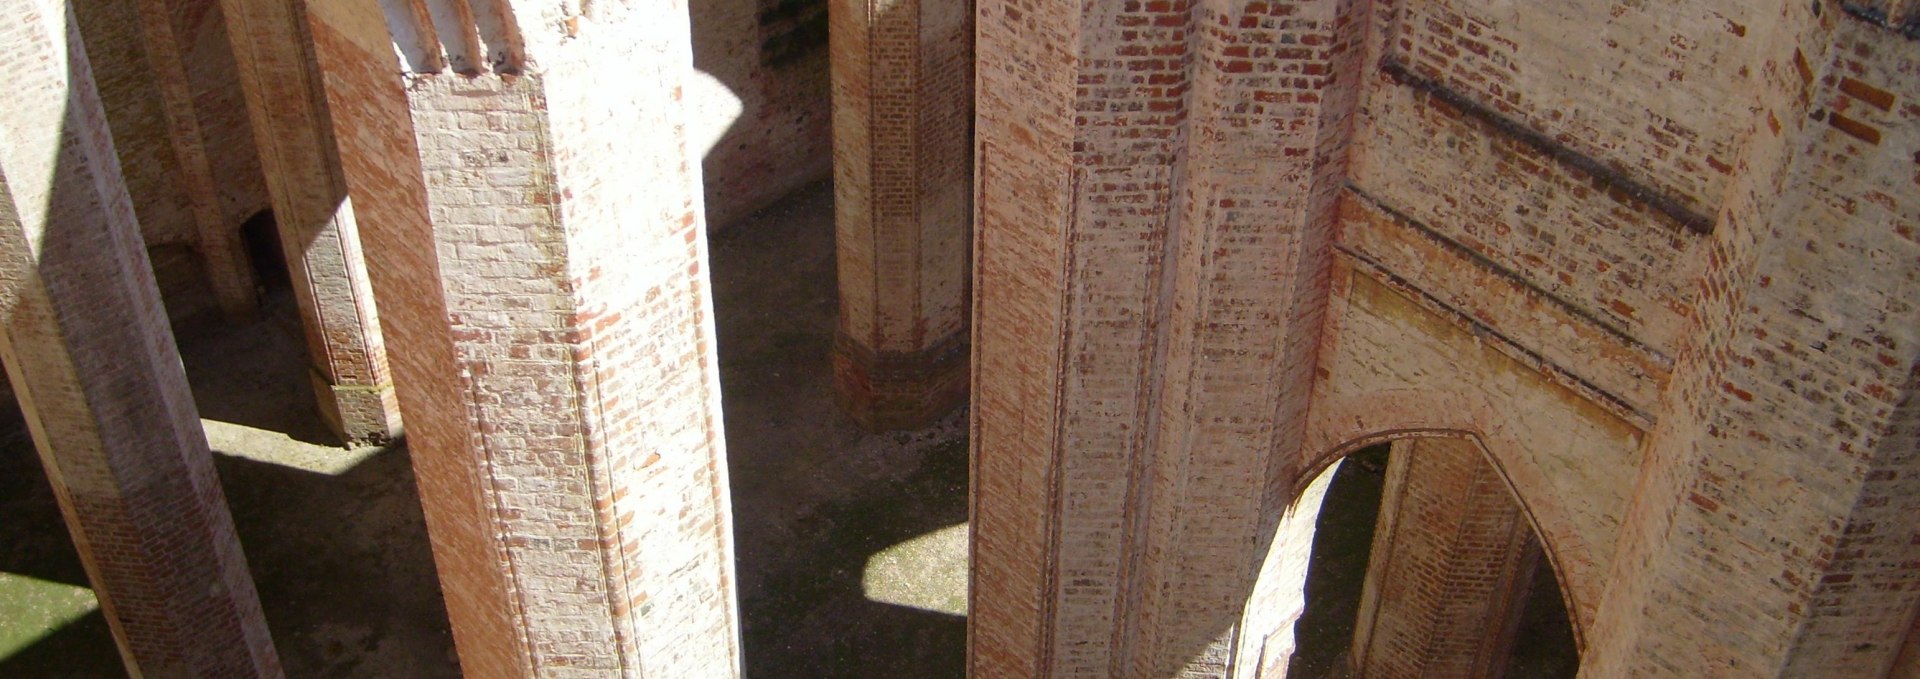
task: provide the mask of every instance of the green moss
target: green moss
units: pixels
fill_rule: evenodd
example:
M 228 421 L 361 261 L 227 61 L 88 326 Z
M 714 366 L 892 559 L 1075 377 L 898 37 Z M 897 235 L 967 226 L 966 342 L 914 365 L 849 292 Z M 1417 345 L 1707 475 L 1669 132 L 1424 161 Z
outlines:
M 12 657 L 98 609 L 94 594 L 89 588 L 48 581 L 0 571 L 0 659 Z

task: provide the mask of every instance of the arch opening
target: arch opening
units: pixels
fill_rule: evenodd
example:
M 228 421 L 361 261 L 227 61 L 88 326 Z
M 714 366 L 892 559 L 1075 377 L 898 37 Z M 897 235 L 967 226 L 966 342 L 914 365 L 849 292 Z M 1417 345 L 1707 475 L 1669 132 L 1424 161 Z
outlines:
M 1574 677 L 1579 664 L 1578 635 L 1551 556 L 1551 538 L 1542 535 L 1520 496 L 1477 436 L 1450 432 L 1394 432 L 1361 438 L 1333 449 L 1281 520 L 1243 618 L 1232 676 L 1301 678 L 1393 676 L 1481 677 Z

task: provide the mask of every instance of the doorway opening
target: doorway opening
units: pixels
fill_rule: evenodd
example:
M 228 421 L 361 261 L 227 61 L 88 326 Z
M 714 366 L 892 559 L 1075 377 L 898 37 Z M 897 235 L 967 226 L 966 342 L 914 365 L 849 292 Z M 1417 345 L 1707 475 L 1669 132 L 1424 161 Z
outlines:
M 1469 438 L 1430 437 L 1403 439 L 1353 452 L 1323 472 L 1283 524 L 1274 546 L 1312 544 L 1304 567 L 1286 568 L 1269 559 L 1256 591 L 1269 591 L 1267 601 L 1287 600 L 1270 592 L 1298 592 L 1294 606 L 1266 612 L 1268 625 L 1260 626 L 1260 612 L 1249 609 L 1250 630 L 1272 630 L 1255 659 L 1262 672 L 1284 670 L 1293 679 L 1393 676 L 1572 678 L 1577 673 L 1579 657 L 1575 631 L 1547 549 L 1519 500 L 1477 442 Z

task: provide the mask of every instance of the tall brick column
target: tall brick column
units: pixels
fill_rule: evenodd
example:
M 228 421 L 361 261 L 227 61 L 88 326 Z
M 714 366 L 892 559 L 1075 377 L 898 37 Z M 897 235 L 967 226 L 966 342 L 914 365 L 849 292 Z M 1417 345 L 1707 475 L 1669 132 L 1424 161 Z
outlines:
M 1920 506 L 1920 294 L 1920 187 L 1914 183 L 1913 153 L 1920 147 L 1920 73 L 1912 43 L 1868 18 L 1850 12 L 1812 22 L 1797 9 L 1785 15 L 1815 29 L 1762 37 L 1777 54 L 1767 68 L 1745 175 L 1722 209 L 1690 336 L 1699 339 L 1682 354 L 1665 398 L 1666 411 L 1646 445 L 1646 460 L 1583 664 L 1583 677 L 1886 677 L 1896 662 L 1920 601 L 1920 543 L 1913 533 Z
M 185 194 L 191 210 L 204 275 L 221 310 L 230 317 L 246 317 L 258 309 L 254 275 L 247 257 L 239 224 L 230 222 L 221 203 L 219 177 L 209 155 L 208 140 L 202 128 L 197 92 L 227 84 L 189 68 L 185 58 L 197 27 L 190 21 L 201 12 L 196 3 L 181 0 L 134 0 L 145 37 L 146 56 L 155 73 L 168 128 L 168 138 L 178 162 L 177 182 Z
M 1325 300 L 1332 198 L 1342 179 L 1360 54 L 1361 4 L 1333 0 L 1143 3 L 988 0 L 979 4 L 978 186 L 973 415 L 971 671 L 976 676 L 1225 676 L 1245 601 L 1286 509 L 1305 487 L 1298 451 Z
M 1472 441 L 1462 439 L 1426 438 L 1401 440 L 1394 444 L 1352 646 L 1351 665 L 1361 677 L 1497 678 L 1504 675 L 1517 625 L 1543 552 L 1525 516 L 1505 482 Z
M 63 1 L 29 0 L 0 18 L 0 63 L 10 81 L 0 92 L 0 339 L 0 352 L 82 560 L 131 675 L 172 678 L 279 677 L 281 671 L 241 552 L 147 260 L 74 18 Z
M 145 233 L 183 230 L 199 252 L 204 275 L 218 307 L 230 317 L 247 317 L 258 309 L 254 276 L 246 257 L 239 228 L 223 204 L 220 182 L 236 178 L 218 173 L 207 148 L 208 139 L 202 125 L 201 99 L 221 86 L 207 69 L 189 69 L 180 30 L 191 30 L 176 23 L 188 18 L 171 12 L 164 0 L 130 0 L 75 4 L 74 9 L 83 35 L 92 46 L 89 56 L 122 162 L 123 174 Z
M 921 428 L 965 399 L 971 204 L 972 22 L 968 3 L 939 0 L 830 0 L 837 266 L 839 281 L 839 329 L 833 357 L 838 399 L 845 410 L 870 429 Z
M 296 299 L 305 328 L 312 368 L 310 373 L 324 419 L 349 443 L 382 443 L 401 434 L 401 422 L 359 237 L 354 206 L 349 198 L 305 19 L 305 0 L 222 0 L 249 110 Z
M 586 15 L 556 1 L 519 0 L 509 3 L 430 2 L 400 6 L 384 28 L 371 1 L 317 5 L 309 18 L 336 118 L 349 186 L 368 206 L 362 221 L 408 427 L 408 440 L 463 669 L 474 677 L 727 677 L 740 671 L 730 521 L 698 159 L 688 153 L 679 91 L 691 68 L 687 7 L 671 0 L 597 5 Z M 397 46 L 406 83 L 393 77 Z

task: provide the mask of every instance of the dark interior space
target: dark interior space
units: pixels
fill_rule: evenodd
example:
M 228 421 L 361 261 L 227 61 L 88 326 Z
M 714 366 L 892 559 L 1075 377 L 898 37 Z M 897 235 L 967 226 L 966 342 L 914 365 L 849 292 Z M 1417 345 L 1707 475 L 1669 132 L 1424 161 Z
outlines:
M 255 273 L 257 284 L 268 291 L 291 289 L 291 279 L 274 215 L 271 210 L 264 210 L 255 214 L 242 224 L 241 233 L 248 259 Z
M 1288 668 L 1288 676 L 1298 679 L 1320 679 L 1336 677 L 1347 662 L 1382 498 L 1390 446 L 1380 444 L 1349 455 L 1334 473 L 1317 519 L 1305 588 L 1306 608 L 1295 627 L 1296 650 Z

